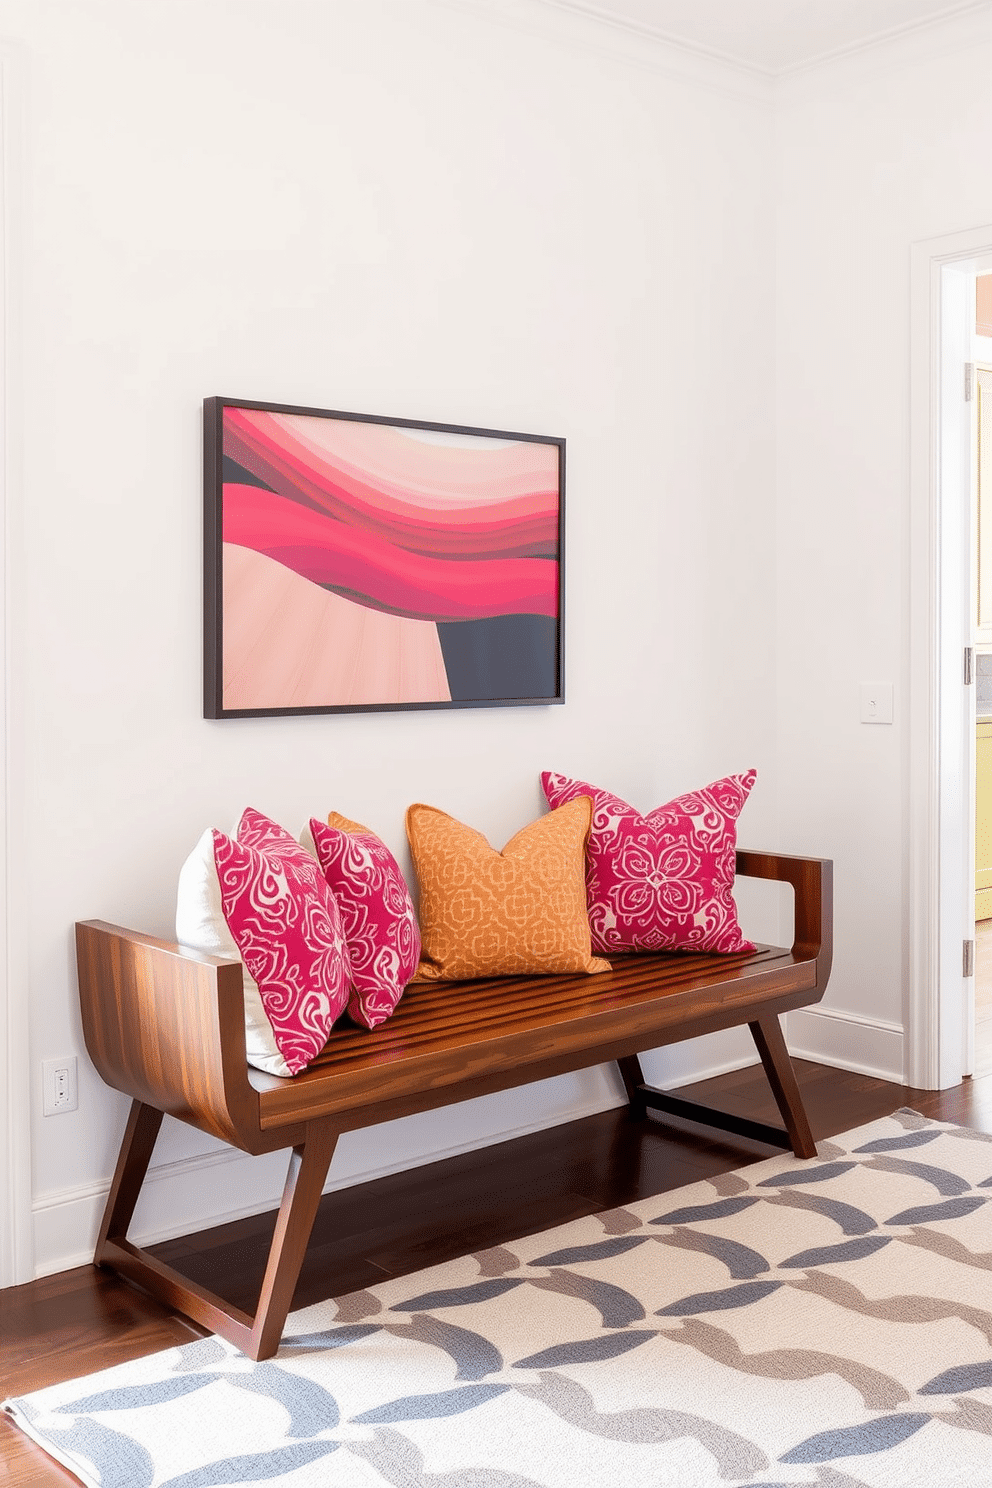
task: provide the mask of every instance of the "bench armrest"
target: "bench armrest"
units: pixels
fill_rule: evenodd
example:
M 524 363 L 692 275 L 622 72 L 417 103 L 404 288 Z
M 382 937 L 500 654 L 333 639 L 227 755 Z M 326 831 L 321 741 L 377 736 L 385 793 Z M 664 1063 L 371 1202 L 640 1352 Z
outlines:
M 833 860 L 810 858 L 774 853 L 764 853 L 738 849 L 736 855 L 736 871 L 740 875 L 790 883 L 794 891 L 794 926 L 793 955 L 798 959 L 816 961 L 816 987 L 820 997 L 825 990 L 831 969 L 833 942 Z
M 83 1030 L 88 1054 L 104 1080 L 113 1088 L 246 1150 L 251 1150 L 251 1134 L 259 1128 L 258 1098 L 247 1075 L 242 965 L 203 955 L 190 949 L 100 921 L 76 924 L 77 969 Z

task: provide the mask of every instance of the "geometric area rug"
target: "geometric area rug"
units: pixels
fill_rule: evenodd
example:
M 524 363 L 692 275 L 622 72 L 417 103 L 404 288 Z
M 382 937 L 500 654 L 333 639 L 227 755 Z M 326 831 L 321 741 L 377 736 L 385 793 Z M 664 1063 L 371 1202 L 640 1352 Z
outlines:
M 214 1336 L 5 1402 L 5 1410 L 41 1447 L 93 1488 L 192 1488 L 270 1482 L 289 1488 L 697 1488 L 785 1488 L 911 1488 L 992 1485 L 992 1137 L 905 1111 L 819 1144 L 818 1159 L 775 1158 L 291 1314 L 277 1358 L 257 1364 Z

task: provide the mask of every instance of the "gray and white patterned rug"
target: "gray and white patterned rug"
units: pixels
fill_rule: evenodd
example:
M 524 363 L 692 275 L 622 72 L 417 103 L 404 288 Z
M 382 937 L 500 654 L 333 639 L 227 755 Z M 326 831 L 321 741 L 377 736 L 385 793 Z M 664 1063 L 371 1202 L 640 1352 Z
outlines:
M 291 1488 L 591 1488 L 621 1483 L 627 1488 L 768 1488 L 804 1483 L 827 1488 L 938 1488 L 992 1483 L 992 1137 L 904 1111 L 821 1144 L 816 1162 L 780 1157 L 294 1313 L 276 1359 L 254 1365 L 233 1347 L 213 1337 L 6 1402 L 4 1408 L 43 1448 L 94 1488 L 193 1488 L 272 1481 Z

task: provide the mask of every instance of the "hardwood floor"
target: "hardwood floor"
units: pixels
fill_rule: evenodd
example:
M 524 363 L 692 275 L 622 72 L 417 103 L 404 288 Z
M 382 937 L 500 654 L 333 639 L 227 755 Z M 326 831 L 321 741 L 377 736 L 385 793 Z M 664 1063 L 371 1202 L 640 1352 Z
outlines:
M 675 1119 L 635 1121 L 619 1109 L 323 1197 L 294 1301 L 297 1308 L 468 1252 L 513 1240 L 580 1216 L 650 1196 L 772 1155 L 772 1148 L 743 1139 L 711 1133 Z M 115 1277 L 87 1266 L 0 1292 L 0 1396 L 16 1395 L 184 1342 L 201 1332 Z M 945 1092 L 924 1092 L 797 1060 L 796 1069 L 815 1138 L 825 1138 L 908 1105 L 926 1115 L 992 1132 L 992 1073 Z M 162 1257 L 242 1307 L 254 1308 L 274 1219 L 267 1214 L 155 1247 Z M 7 1488 L 41 1488 L 78 1481 L 0 1418 L 0 1482 Z M 759 1120 L 779 1120 L 760 1065 L 689 1087 L 684 1094 Z

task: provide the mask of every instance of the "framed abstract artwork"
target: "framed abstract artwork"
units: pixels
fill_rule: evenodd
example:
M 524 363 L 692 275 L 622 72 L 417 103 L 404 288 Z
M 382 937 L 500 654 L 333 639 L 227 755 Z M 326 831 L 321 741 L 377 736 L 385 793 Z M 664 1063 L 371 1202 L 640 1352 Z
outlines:
M 564 439 L 215 397 L 205 399 L 204 717 L 223 718 L 378 710 L 504 706 L 563 703 L 563 551 L 565 443 Z

